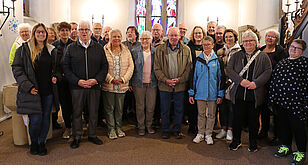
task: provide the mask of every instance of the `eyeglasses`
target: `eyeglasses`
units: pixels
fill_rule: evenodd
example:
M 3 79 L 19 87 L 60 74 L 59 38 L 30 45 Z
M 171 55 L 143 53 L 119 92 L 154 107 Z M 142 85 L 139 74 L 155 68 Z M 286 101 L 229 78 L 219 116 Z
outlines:
M 194 32 L 195 35 L 201 35 L 203 33 L 201 32 Z
M 29 33 L 29 31 L 20 31 L 20 33 Z
M 266 35 L 266 38 L 276 39 L 278 37 L 274 36 Z
M 140 40 L 146 41 L 152 39 L 150 38 L 140 38 Z
M 173 35 L 169 35 L 167 36 L 174 37 L 178 37 L 180 35 L 176 35 L 172 34 Z
M 303 50 L 303 48 L 293 46 L 292 44 L 290 47 L 290 49 L 295 49 L 296 51 L 301 50 Z
M 179 28 L 179 30 L 182 30 L 187 31 L 187 29 L 185 28 Z
M 243 40 L 243 43 L 251 43 L 256 40 Z
M 36 34 L 41 34 L 39 33 L 45 34 L 47 32 L 43 31 L 35 31 Z
M 79 31 L 83 32 L 87 32 L 91 30 L 89 29 L 79 29 Z
M 207 47 L 213 45 L 211 44 L 202 44 L 202 45 Z
M 161 31 L 161 29 L 152 29 L 152 31 Z

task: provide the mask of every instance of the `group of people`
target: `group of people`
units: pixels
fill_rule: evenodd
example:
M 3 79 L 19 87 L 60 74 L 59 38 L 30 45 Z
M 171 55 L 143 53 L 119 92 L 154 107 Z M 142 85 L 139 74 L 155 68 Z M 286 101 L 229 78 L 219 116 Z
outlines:
M 268 30 L 265 35 L 265 46 L 259 48 L 260 35 L 256 29 L 249 29 L 242 34 L 242 45 L 238 44 L 239 37 L 236 31 L 221 25 L 216 26 L 216 22 L 209 22 L 206 31 L 200 26 L 194 27 L 189 38 L 185 37 L 187 29 L 183 22 L 177 27 L 173 27 L 168 30 L 166 37 L 163 37 L 163 27 L 159 24 L 153 25 L 152 32 L 145 31 L 140 34 L 135 26 L 129 26 L 126 31 L 126 41 L 122 42 L 123 37 L 121 31 L 107 26 L 103 28 L 100 23 L 95 23 L 91 26 L 88 21 L 82 21 L 78 24 L 63 22 L 59 23 L 54 31 L 46 28 L 44 24 L 36 24 L 31 30 L 29 25 L 23 23 L 19 27 L 19 36 L 11 48 L 10 61 L 14 76 L 18 84 L 17 103 L 17 112 L 29 117 L 29 132 L 31 139 L 30 154 L 47 155 L 46 138 L 49 127 L 52 104 L 58 109 L 60 104 L 66 129 L 63 134 L 63 138 L 73 137 L 73 141 L 70 145 L 73 149 L 78 148 L 83 134 L 83 118 L 88 124 L 88 141 L 101 146 L 102 142 L 96 135 L 96 128 L 102 121 L 102 117 L 106 119 L 109 139 L 114 139 L 126 136 L 122 128 L 122 122 L 123 110 L 127 109 L 124 103 L 128 97 L 133 97 L 137 122 L 138 135 L 152 134 L 156 131 L 153 127 L 155 120 L 161 120 L 161 138 L 168 139 L 172 134 L 177 140 L 182 138 L 181 126 L 184 114 L 188 116 L 189 132 L 195 135 L 193 142 L 198 143 L 204 141 L 210 145 L 214 143 L 213 129 L 217 122 L 217 114 L 219 110 L 219 121 L 222 129 L 215 137 L 219 139 L 226 137 L 227 141 L 232 141 L 229 145 L 230 150 L 237 150 L 241 145 L 241 132 L 243 127 L 248 127 L 249 133 L 249 144 L 248 151 L 254 152 L 258 151 L 257 137 L 268 137 L 269 124 L 271 111 L 274 115 L 275 126 L 273 142 L 279 140 L 281 144 L 274 156 L 283 157 L 291 153 L 292 137 L 294 133 L 298 151 L 293 152 L 293 164 L 302 164 L 306 158 L 306 138 L 305 123 L 307 117 L 308 95 L 307 91 L 308 83 L 307 59 L 301 56 L 307 47 L 305 41 L 298 39 L 294 40 L 287 51 L 278 44 L 280 34 L 275 30 Z M 259 134 L 259 116 L 261 112 L 262 126 Z

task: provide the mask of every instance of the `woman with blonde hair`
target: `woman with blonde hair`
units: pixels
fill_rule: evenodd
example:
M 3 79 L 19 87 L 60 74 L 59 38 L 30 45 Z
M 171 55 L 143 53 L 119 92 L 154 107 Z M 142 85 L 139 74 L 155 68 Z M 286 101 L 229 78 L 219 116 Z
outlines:
M 17 103 L 17 113 L 25 115 L 28 115 L 29 121 L 29 131 L 31 142 L 30 153 L 34 155 L 38 154 L 42 156 L 47 154 L 47 149 L 45 148 L 45 144 L 50 125 L 50 116 L 53 100 L 53 84 L 56 84 L 57 79 L 55 69 L 56 71 L 56 52 L 54 46 L 47 44 L 48 33 L 44 24 L 40 23 L 33 27 L 30 40 L 17 49 L 15 58 L 12 67 L 14 76 L 18 84 Z

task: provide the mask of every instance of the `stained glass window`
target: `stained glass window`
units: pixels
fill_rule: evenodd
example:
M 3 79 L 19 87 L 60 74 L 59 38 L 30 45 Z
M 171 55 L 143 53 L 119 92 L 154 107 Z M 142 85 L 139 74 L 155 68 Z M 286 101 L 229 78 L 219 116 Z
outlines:
M 176 11 L 177 13 L 176 6 L 176 2 L 177 4 L 176 0 L 167 0 L 167 8 L 166 6 L 167 14 L 167 23 L 166 30 L 167 32 L 169 28 L 177 26 L 176 25 Z
M 146 30 L 146 0 L 137 0 L 136 3 L 137 1 L 136 8 L 136 22 L 137 28 L 139 32 L 140 33 Z

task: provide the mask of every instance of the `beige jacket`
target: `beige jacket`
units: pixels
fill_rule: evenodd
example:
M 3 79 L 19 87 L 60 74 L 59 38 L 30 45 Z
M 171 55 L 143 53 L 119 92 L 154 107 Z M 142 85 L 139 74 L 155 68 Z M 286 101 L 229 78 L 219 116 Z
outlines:
M 124 83 L 120 85 L 120 90 L 123 91 L 127 91 L 129 87 L 128 85 L 133 73 L 134 69 L 134 65 L 131 54 L 129 50 L 125 45 L 121 43 L 121 74 L 121 79 L 122 79 Z M 115 92 L 114 89 L 113 85 L 111 82 L 114 78 L 114 61 L 111 50 L 111 46 L 110 41 L 104 48 L 107 60 L 109 64 L 109 67 L 107 75 L 105 81 L 103 81 L 103 85 L 102 90 L 105 91 L 111 92 Z

